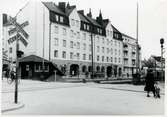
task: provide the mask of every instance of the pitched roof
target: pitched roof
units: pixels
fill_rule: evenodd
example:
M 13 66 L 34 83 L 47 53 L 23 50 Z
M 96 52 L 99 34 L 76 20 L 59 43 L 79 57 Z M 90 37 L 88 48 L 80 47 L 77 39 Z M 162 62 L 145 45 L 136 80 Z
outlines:
M 29 62 L 42 62 L 43 60 L 44 59 L 40 57 L 35 55 L 31 55 L 27 56 L 19 60 L 20 63 Z M 44 60 L 45 63 L 49 63 L 53 66 L 56 71 L 57 69 L 57 73 L 60 75 L 64 75 L 64 73 L 63 73 L 59 70 L 55 64 L 55 63 L 52 62 L 45 59 Z
M 40 57 L 35 55 L 30 55 L 28 56 L 27 56 L 19 60 L 19 62 L 42 62 L 43 60 L 43 58 Z M 45 62 L 49 63 L 51 61 L 49 61 L 45 59 L 44 58 L 44 63 Z
M 84 15 L 78 12 L 79 18 L 80 16 L 81 21 L 88 23 L 90 22 L 83 16 Z
M 122 35 L 128 37 L 128 38 L 136 40 L 136 39 L 123 33 L 122 34 Z
M 96 20 L 87 16 L 85 16 L 92 24 L 96 26 L 101 27 L 101 25 L 96 22 Z
M 74 6 L 70 6 L 66 8 L 66 14 L 68 17 L 75 8 L 76 8 L 75 4 Z
M 56 5 L 52 2 L 42 2 L 49 10 L 59 14 L 62 15 L 67 15 L 62 11 L 61 10 L 57 5 Z
M 117 29 L 111 24 L 112 27 L 114 32 L 116 32 L 120 33 L 121 32 Z

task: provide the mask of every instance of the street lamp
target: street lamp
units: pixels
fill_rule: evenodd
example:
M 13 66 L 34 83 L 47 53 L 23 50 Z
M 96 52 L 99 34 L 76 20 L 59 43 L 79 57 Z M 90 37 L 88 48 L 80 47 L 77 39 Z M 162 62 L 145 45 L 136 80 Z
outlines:
M 163 73 L 163 49 L 164 39 L 162 38 L 160 39 L 161 49 L 161 65 L 162 77 L 161 75 L 162 79 L 160 80 L 163 80 L 163 76 L 164 78 Z

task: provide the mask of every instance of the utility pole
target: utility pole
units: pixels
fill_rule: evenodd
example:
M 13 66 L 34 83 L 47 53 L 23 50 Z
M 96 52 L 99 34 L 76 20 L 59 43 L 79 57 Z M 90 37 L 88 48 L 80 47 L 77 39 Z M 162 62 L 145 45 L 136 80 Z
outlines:
M 92 57 L 91 55 L 92 61 L 92 74 L 91 78 L 94 79 L 94 58 L 93 45 L 93 24 L 91 27 L 91 51 Z
M 137 24 L 136 29 L 136 73 L 139 73 L 140 72 L 139 68 L 140 70 L 139 65 L 139 61 L 140 63 L 139 58 L 139 50 L 138 37 L 138 1 L 137 4 L 137 21 L 136 26 Z
M 44 53 L 45 49 L 44 50 L 45 46 L 45 7 L 43 5 L 43 54 L 42 67 L 42 81 L 44 77 L 44 68 L 45 70 L 44 65 L 45 67 L 44 58 L 45 51 Z

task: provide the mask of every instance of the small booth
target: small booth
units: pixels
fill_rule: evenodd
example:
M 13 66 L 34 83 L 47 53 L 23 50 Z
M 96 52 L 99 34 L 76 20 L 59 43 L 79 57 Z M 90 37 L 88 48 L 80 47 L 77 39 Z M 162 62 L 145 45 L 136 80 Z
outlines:
M 21 71 L 20 75 L 21 73 L 21 79 L 30 79 L 34 80 L 49 81 L 53 81 L 57 80 L 54 78 L 61 78 L 63 75 L 63 73 L 59 70 L 55 64 L 50 61 L 47 60 L 35 55 L 31 55 L 20 59 L 19 62 L 19 70 Z

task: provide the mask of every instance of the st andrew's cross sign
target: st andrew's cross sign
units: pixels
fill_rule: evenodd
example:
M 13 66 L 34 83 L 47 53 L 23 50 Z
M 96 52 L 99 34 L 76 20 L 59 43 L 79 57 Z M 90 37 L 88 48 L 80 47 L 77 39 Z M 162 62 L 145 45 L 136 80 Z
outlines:
M 9 44 L 13 43 L 16 39 L 19 39 L 26 47 L 28 45 L 27 41 L 23 38 L 23 36 L 18 33 L 19 34 L 17 34 L 9 39 L 8 42 Z
M 12 28 L 12 29 L 8 31 L 9 35 L 11 35 L 17 31 L 16 27 L 14 28 Z M 23 28 L 27 26 L 28 24 L 29 26 L 29 22 L 27 21 L 21 24 L 22 29 Z
M 28 21 L 25 22 L 21 25 L 18 24 L 20 23 L 17 23 L 15 19 L 11 17 L 10 16 L 10 20 L 9 21 L 16 27 L 14 28 L 9 31 L 9 35 L 13 34 L 13 33 L 17 31 L 20 33 L 18 33 L 14 36 L 10 38 L 9 38 L 8 42 L 9 44 L 12 43 L 17 39 L 19 39 L 26 47 L 28 45 L 27 40 L 26 42 L 25 38 L 28 39 L 29 35 L 28 36 L 27 32 L 24 31 L 23 27 L 27 26 L 29 24 Z

